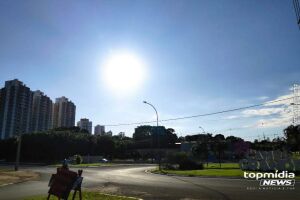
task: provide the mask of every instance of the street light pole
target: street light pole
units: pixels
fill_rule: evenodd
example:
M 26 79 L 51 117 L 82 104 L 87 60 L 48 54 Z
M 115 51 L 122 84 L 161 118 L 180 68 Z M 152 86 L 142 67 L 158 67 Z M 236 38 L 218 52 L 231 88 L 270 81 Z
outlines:
M 21 145 L 22 135 L 19 135 L 17 138 L 17 147 L 16 158 L 15 167 L 15 171 L 18 171 L 19 168 L 20 156 Z
M 146 101 L 144 101 L 142 102 L 149 105 L 155 110 L 156 116 L 157 125 L 156 125 L 158 128 L 158 113 L 155 107 L 150 103 Z
M 158 149 L 160 149 L 159 132 L 158 134 L 158 118 L 159 120 L 158 115 L 158 113 L 156 108 L 150 103 L 146 101 L 143 101 L 143 103 L 147 104 L 152 107 L 155 111 L 156 115 L 156 128 L 158 139 Z M 160 151 L 158 155 L 159 156 L 158 161 L 159 159 L 159 170 L 161 170 L 161 162 L 160 158 L 161 160 L 160 155 Z

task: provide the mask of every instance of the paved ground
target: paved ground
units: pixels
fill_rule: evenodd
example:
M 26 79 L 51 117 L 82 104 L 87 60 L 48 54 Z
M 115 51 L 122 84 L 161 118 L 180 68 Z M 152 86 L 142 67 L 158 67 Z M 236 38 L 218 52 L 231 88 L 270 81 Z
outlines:
M 150 165 L 128 165 L 126 166 L 120 166 L 96 168 L 85 168 L 83 174 L 84 178 L 83 187 L 96 189 L 102 192 L 133 196 L 142 198 L 146 200 L 194 200 L 198 199 L 205 200 L 223 199 L 228 200 L 251 200 L 265 200 L 269 199 L 276 200 L 291 200 L 298 199 L 300 195 L 300 186 L 299 181 L 296 185 L 294 190 L 271 190 L 265 191 L 257 189 L 258 182 L 239 179 L 208 178 L 168 176 L 146 173 L 144 172 L 154 167 Z M 48 188 L 47 186 L 50 174 L 54 173 L 56 169 L 49 167 L 26 167 L 29 169 L 40 172 L 42 175 L 40 181 L 33 181 L 12 185 L 5 186 L 0 188 L 0 200 L 11 200 L 22 199 L 23 197 L 38 194 L 47 194 Z

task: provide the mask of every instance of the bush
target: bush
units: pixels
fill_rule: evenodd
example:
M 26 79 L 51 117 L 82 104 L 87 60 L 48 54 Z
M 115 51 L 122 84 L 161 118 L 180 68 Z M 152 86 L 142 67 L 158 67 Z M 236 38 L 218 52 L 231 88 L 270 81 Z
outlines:
M 183 152 L 179 152 L 177 153 L 173 153 L 168 155 L 165 163 L 164 166 L 167 169 L 172 169 L 189 170 L 197 170 L 202 169 L 204 168 L 202 163 L 199 163 L 195 161 L 185 153 Z
M 83 161 L 82 157 L 80 155 L 76 155 L 74 156 L 75 158 L 75 163 L 77 164 L 81 164 Z
M 176 153 L 172 153 L 168 154 L 166 159 L 166 163 L 171 164 L 178 164 L 182 161 L 188 159 L 188 155 L 184 152 L 178 152 Z
M 199 163 L 190 159 L 186 159 L 188 160 L 183 160 L 183 161 L 179 163 L 179 169 L 182 170 L 200 170 L 204 168 L 203 164 L 201 163 Z
M 171 170 L 175 170 L 179 168 L 178 166 L 180 165 L 173 164 L 165 163 L 162 165 L 163 169 Z

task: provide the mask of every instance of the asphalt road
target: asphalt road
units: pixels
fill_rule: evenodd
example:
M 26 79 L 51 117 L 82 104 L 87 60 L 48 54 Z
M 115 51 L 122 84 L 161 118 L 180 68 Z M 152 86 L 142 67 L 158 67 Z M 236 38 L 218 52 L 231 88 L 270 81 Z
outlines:
M 194 200 L 198 199 L 205 200 L 253 200 L 290 200 L 299 199 L 300 193 L 300 185 L 297 181 L 294 190 L 258 190 L 258 181 L 252 181 L 241 179 L 209 178 L 168 176 L 146 173 L 145 171 L 155 167 L 150 165 L 128 165 L 126 166 L 119 166 L 95 168 L 83 168 L 83 174 L 84 178 L 83 183 L 83 188 L 89 188 L 98 190 L 102 192 L 138 197 L 147 200 Z M 56 169 L 51 167 L 25 167 L 28 169 L 36 171 L 41 173 L 41 179 L 38 181 L 32 181 L 0 187 L 0 200 L 20 200 L 24 197 L 39 194 L 43 194 L 47 197 L 48 186 L 47 186 L 50 174 L 55 173 Z

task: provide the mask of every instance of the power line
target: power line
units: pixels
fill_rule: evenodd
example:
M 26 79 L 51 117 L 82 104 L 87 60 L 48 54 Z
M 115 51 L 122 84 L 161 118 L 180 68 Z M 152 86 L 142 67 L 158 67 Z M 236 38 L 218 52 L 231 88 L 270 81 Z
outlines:
M 263 106 L 269 104 L 275 103 L 291 99 L 295 98 L 294 97 L 291 97 L 287 98 L 271 101 L 266 102 L 258 104 L 242 107 L 240 107 L 232 109 L 220 111 L 208 113 L 195 115 L 182 117 L 172 118 L 159 120 L 159 122 L 175 121 L 180 120 L 195 118 L 208 116 L 220 114 L 237 111 L 251 108 Z M 126 123 L 108 124 L 103 126 L 111 127 L 122 126 L 137 125 L 153 123 L 156 123 L 156 121 L 145 121 L 141 122 Z

